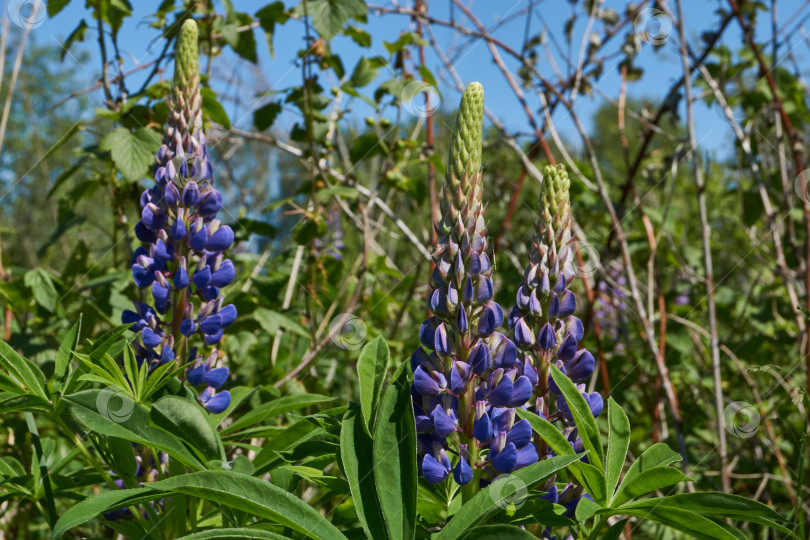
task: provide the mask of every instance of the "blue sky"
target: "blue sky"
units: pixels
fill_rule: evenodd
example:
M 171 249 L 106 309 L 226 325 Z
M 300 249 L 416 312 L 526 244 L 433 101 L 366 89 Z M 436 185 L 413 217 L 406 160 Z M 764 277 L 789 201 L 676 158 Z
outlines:
M 223 93 L 240 96 L 239 105 L 228 99 L 223 100 L 233 124 L 244 129 L 252 128 L 252 109 L 262 103 L 253 96 L 256 89 L 275 90 L 300 84 L 301 74 L 295 63 L 296 52 L 303 47 L 303 22 L 292 20 L 276 29 L 274 58 L 269 55 L 263 31 L 256 30 L 260 61 L 256 67 L 229 52 L 214 60 L 218 73 L 238 78 L 242 85 L 218 88 Z M 459 38 L 453 31 L 434 25 L 437 41 L 447 51 L 453 51 L 455 69 L 465 82 L 477 80 L 484 84 L 487 105 L 513 133 L 528 133 L 530 129 L 519 102 L 493 61 L 487 43 L 480 39 Z M 628 95 L 652 99 L 656 106 L 668 89 L 683 74 L 675 36 L 657 50 L 650 43 L 643 43 L 637 63 L 645 72 L 641 80 L 628 84 Z M 151 1 L 132 2 L 135 11 L 122 30 L 119 43 L 125 60 L 124 72 L 155 58 L 163 46 L 158 32 L 143 21 L 158 3 Z M 370 49 L 361 48 L 347 38 L 339 35 L 332 43 L 333 50 L 340 54 L 348 72 L 361 56 L 388 55 L 382 42 L 395 40 L 401 31 L 410 29 L 410 17 L 394 14 L 376 16 L 372 12 L 366 29 L 373 35 Z M 541 18 L 564 51 L 552 47 L 558 67 L 564 71 L 568 70 L 561 52 L 568 52 L 561 29 L 573 10 L 568 2 L 561 0 L 535 0 L 530 35 L 543 29 Z M 696 108 L 697 135 L 703 150 L 725 155 L 734 143 L 720 111 L 700 105 Z M 54 20 L 46 20 L 31 33 L 37 44 L 60 44 L 78 23 L 89 15 L 82 1 L 74 0 Z M 718 17 L 714 11 L 727 3 L 716 0 L 683 0 L 689 42 L 695 50 L 702 50 L 701 33 L 717 26 Z M 791 29 L 793 52 L 800 66 L 805 66 L 809 49 L 798 31 L 797 12 L 803 17 L 810 11 L 803 0 L 778 2 L 778 26 Z M 530 0 L 478 0 L 470 3 L 473 13 L 488 27 L 526 8 Z M 78 80 L 87 80 L 88 87 L 100 71 L 94 25 L 90 20 L 85 43 L 74 47 L 91 52 L 90 61 L 81 63 L 67 55 L 65 62 L 73 65 L 79 74 Z M 459 95 L 437 56 L 427 47 L 427 64 L 439 80 L 443 106 L 454 107 Z M 604 73 L 595 85 L 614 102 L 619 94 L 619 55 L 604 61 Z M 517 50 L 521 50 L 525 29 L 525 17 L 519 17 L 498 27 L 492 34 Z M 575 98 L 575 110 L 589 129 L 591 115 L 605 100 L 597 93 L 593 96 L 581 95 Z M 554 115 L 555 125 L 567 140 L 577 140 L 569 114 L 561 108 Z M 446 20 L 451 17 L 448 1 L 430 0 L 429 9 L 432 16 Z M 722 42 L 734 50 L 740 48 L 741 34 L 734 21 L 726 31 Z M 576 60 L 587 20 L 582 17 L 575 26 L 571 57 Z M 374 111 L 361 100 L 353 100 L 350 118 L 357 122 Z M 253 14 L 269 1 L 234 0 L 235 9 Z M 762 12 L 757 30 L 759 40 L 771 36 L 770 14 Z M 288 129 L 296 119 L 291 111 L 278 119 L 277 128 Z M 550 63 L 543 58 L 537 68 L 553 80 L 555 73 Z M 137 89 L 148 69 L 132 76 L 127 86 Z M 607 1 L 604 6 L 623 13 L 627 2 Z M 452 16 L 466 27 L 473 26 L 456 7 Z M 390 77 L 392 73 L 383 68 L 370 88 Z M 535 112 L 539 107 L 538 97 L 529 91 L 526 98 Z M 515 71 L 519 63 L 503 54 L 506 65 Z M 606 48 L 614 52 L 620 44 L 617 36 Z M 392 6 L 385 0 L 377 0 L 380 6 Z M 788 50 L 785 44 L 780 51 L 783 56 Z

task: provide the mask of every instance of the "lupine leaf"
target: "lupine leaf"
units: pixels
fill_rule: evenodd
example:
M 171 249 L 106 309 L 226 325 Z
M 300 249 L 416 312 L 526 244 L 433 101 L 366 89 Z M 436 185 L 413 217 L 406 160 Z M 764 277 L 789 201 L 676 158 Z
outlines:
M 602 506 L 586 497 L 581 497 L 576 507 L 575 516 L 578 522 L 583 523 L 589 519 L 598 511 L 603 508 Z
M 746 536 L 737 530 L 696 513 L 676 508 L 666 508 L 636 509 L 622 513 L 657 522 L 679 531 L 684 532 L 702 540 L 747 540 Z
M 315 539 L 332 540 L 345 540 L 345 536 L 327 519 L 316 510 L 291 493 L 263 480 L 235 472 L 210 470 L 173 477 L 149 484 L 152 489 L 183 494 L 208 500 L 236 509 L 247 512 L 252 515 L 279 523 Z
M 681 460 L 681 456 L 668 447 L 666 444 L 658 442 L 654 444 L 643 452 L 630 467 L 624 478 L 623 483 L 627 483 L 644 471 L 655 467 L 666 466 Z
M 629 446 L 630 438 L 630 425 L 626 415 L 621 407 L 610 397 L 608 401 L 608 420 L 609 428 L 608 447 L 605 467 L 606 487 L 606 493 L 608 501 L 612 497 L 620 478 Z
M 29 411 L 43 411 L 47 412 L 50 408 L 50 403 L 46 400 L 38 396 L 29 394 L 21 394 L 10 392 L 2 392 L 0 395 L 0 412 L 4 413 L 8 412 Z
M 179 538 L 178 540 L 204 540 L 208 539 L 221 540 L 239 540 L 243 539 L 268 540 L 287 540 L 289 538 L 273 532 L 258 529 L 238 528 L 222 528 L 220 529 L 211 529 L 199 532 Z
M 177 396 L 164 396 L 152 405 L 149 417 L 149 423 L 179 437 L 202 456 L 208 460 L 217 459 L 224 459 L 224 450 L 218 434 L 207 420 L 206 414 L 198 404 Z
M 9 345 L 5 341 L 0 341 L 0 365 L 7 370 L 9 374 L 15 378 L 26 387 L 28 392 L 48 401 L 45 378 L 38 366 L 29 360 L 21 356 Z
M 82 317 L 80 313 L 79 317 L 72 327 L 63 338 L 57 353 L 54 371 L 53 383 L 56 388 L 61 388 L 62 383 L 70 363 L 72 352 L 78 344 L 78 338 L 81 327 Z
M 360 390 L 360 399 L 364 420 L 369 429 L 373 428 L 375 414 L 379 401 L 389 362 L 390 352 L 387 344 L 383 338 L 378 336 L 363 347 L 357 362 L 357 368 Z
M 625 518 L 615 523 L 606 531 L 601 540 L 619 540 L 620 535 L 623 533 L 625 525 L 630 518 Z
M 355 403 L 350 403 L 349 409 L 343 417 L 340 446 L 342 463 L 345 474 L 348 479 L 353 501 L 359 521 L 369 538 L 386 538 L 385 524 L 377 495 L 374 479 L 372 440 L 364 422 L 361 407 Z
M 265 444 L 254 460 L 254 465 L 257 470 L 257 474 L 261 474 L 275 467 L 282 459 L 278 452 L 285 451 L 312 438 L 314 434 L 320 431 L 318 427 L 309 422 L 303 421 L 299 421 L 289 426 Z
M 390 540 L 408 540 L 415 537 L 417 479 L 417 459 L 415 422 L 412 405 L 408 373 L 404 362 L 398 370 L 383 397 L 373 434 L 373 449 L 374 477 L 381 508 Z
M 61 537 L 72 528 L 82 524 L 103 513 L 163 497 L 161 492 L 148 488 L 108 491 L 95 495 L 68 508 L 62 514 L 53 528 L 52 539 L 56 540 Z
M 619 488 L 614 497 L 611 504 L 613 507 L 617 507 L 637 497 L 656 490 L 676 484 L 690 479 L 679 470 L 672 467 L 654 467 L 643 472 L 628 481 L 624 481 Z
M 222 433 L 231 433 L 247 427 L 253 427 L 266 421 L 273 420 L 279 415 L 298 410 L 314 405 L 335 400 L 331 397 L 315 394 L 298 394 L 296 395 L 285 396 L 262 404 L 257 407 L 253 408 L 224 429 Z
M 179 439 L 160 429 L 148 426 L 148 411 L 139 403 L 127 403 L 125 407 L 117 409 L 105 415 L 98 411 L 114 399 L 124 399 L 113 396 L 99 397 L 101 392 L 113 393 L 108 390 L 94 390 L 83 391 L 64 397 L 73 416 L 86 427 L 103 435 L 118 437 L 138 443 L 154 447 L 167 453 L 193 469 L 199 470 L 205 468 L 200 461 Z M 120 420 L 115 422 L 110 417 Z
M 553 379 L 562 393 L 569 407 L 585 448 L 591 451 L 589 459 L 592 464 L 601 469 L 604 461 L 604 452 L 600 440 L 598 427 L 587 403 L 572 381 L 555 366 L 551 364 L 550 368 Z
M 475 528 L 470 531 L 461 538 L 463 540 L 531 540 L 536 539 L 536 536 L 521 528 L 511 525 L 497 524 L 499 525 L 487 525 Z
M 786 533 L 793 535 L 790 531 L 775 522 L 790 521 L 781 516 L 771 508 L 757 501 L 736 495 L 717 492 L 696 492 L 672 495 L 667 497 L 647 499 L 630 503 L 621 508 L 673 507 L 695 512 L 740 520 L 763 525 L 774 528 Z
M 467 531 L 482 522 L 501 509 L 497 502 L 514 495 L 514 491 L 519 487 L 524 487 L 528 490 L 535 487 L 558 471 L 563 469 L 581 458 L 582 454 L 576 455 L 558 456 L 547 459 L 515 471 L 508 477 L 502 478 L 480 491 L 465 504 L 461 508 L 435 538 L 435 540 L 449 540 L 458 538 Z

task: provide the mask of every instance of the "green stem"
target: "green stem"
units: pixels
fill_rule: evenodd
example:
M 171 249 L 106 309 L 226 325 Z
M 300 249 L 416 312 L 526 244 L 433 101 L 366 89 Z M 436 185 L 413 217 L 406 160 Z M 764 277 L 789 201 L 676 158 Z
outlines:
M 52 489 L 48 470 L 46 466 L 38 430 L 33 414 L 29 412 L 24 412 L 24 417 L 31 436 L 39 465 L 40 473 L 40 477 L 44 488 L 47 507 L 48 522 L 51 527 L 56 523 L 57 519 Z M 39 505 L 37 500 L 37 507 Z
M 601 516 L 590 533 L 588 537 L 589 540 L 596 540 L 599 534 L 604 527 L 607 523 L 607 516 Z

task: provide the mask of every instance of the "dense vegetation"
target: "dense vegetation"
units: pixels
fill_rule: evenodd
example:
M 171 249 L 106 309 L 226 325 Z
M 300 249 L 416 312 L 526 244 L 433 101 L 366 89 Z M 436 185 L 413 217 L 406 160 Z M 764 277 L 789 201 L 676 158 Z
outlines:
M 482 24 L 484 8 L 458 0 L 367 5 L 363 0 L 305 0 L 248 7 L 239 2 L 162 1 L 140 21 L 127 0 L 9 2 L 0 31 L 0 152 L 0 539 L 80 537 L 169 538 L 719 538 L 807 538 L 808 478 L 810 223 L 806 137 L 810 120 L 800 51 L 806 6 L 728 0 L 698 24 L 685 17 L 682 2 L 568 2 L 521 1 L 493 25 Z M 155 32 L 150 54 L 128 69 L 124 36 L 138 24 Z M 695 123 L 712 113 L 731 139 L 725 152 L 706 152 Z M 663 54 L 683 67 L 674 77 L 633 91 Z M 459 75 L 462 61 L 472 52 L 494 62 L 495 77 Z M 269 84 L 256 66 L 290 50 L 286 74 Z M 71 28 L 58 47 L 37 35 L 46 18 Z M 492 111 L 493 95 L 524 114 L 517 128 Z M 290 31 L 302 44 L 280 48 L 277 35 Z M 566 11 L 564 28 L 549 28 L 546 18 Z M 101 66 L 92 78 L 70 64 Z M 599 87 L 607 73 L 619 83 L 614 90 Z M 777 8 L 797 13 L 781 27 Z M 381 38 L 381 24 L 399 26 Z M 525 31 L 502 33 L 517 21 Z

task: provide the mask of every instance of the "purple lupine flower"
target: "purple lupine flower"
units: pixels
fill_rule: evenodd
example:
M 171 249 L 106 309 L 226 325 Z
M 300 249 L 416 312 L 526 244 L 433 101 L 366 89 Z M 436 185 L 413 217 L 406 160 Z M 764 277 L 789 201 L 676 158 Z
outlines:
M 473 83 L 464 90 L 451 146 L 450 163 L 441 198 L 442 219 L 435 225 L 439 240 L 435 252 L 428 306 L 434 315 L 421 324 L 419 332 L 420 347 L 410 356 L 413 375 L 412 394 L 419 441 L 419 470 L 429 483 L 439 483 L 452 475 L 455 482 L 465 487 L 465 500 L 478 489 L 481 482 L 488 482 L 499 474 L 530 465 L 539 459 L 528 422 L 515 420 L 515 407 L 526 406 L 538 375 L 531 365 L 519 361 L 516 345 L 498 330 L 504 322 L 503 309 L 494 301 L 493 256 L 488 243 L 481 171 L 481 150 L 483 107 L 483 91 L 479 83 Z
M 519 357 L 526 366 L 531 366 L 538 374 L 533 386 L 535 412 L 544 418 L 574 423 L 569 406 L 553 379 L 549 377 L 550 365 L 554 365 L 576 384 L 586 401 L 594 418 L 600 414 L 604 405 L 602 396 L 597 392 L 587 393 L 584 384 L 594 372 L 595 360 L 592 354 L 584 349 L 578 349 L 578 344 L 584 336 L 584 326 L 574 315 L 577 303 L 574 293 L 568 288 L 575 277 L 573 258 L 569 189 L 570 183 L 564 166 L 545 167 L 540 206 L 540 211 L 529 259 L 516 298 L 516 303 L 509 315 L 508 323 L 520 352 Z M 582 495 L 582 489 L 570 486 L 560 494 L 559 503 L 575 509 Z M 582 442 L 575 429 L 567 432 L 572 446 L 577 452 L 582 450 Z M 548 408 L 549 403 L 557 408 L 553 415 Z
M 231 402 L 228 391 L 216 392 L 228 379 L 228 367 L 216 366 L 220 358 L 215 349 L 204 363 L 196 348 L 188 355 L 189 343 L 200 340 L 203 346 L 214 346 L 221 341 L 225 329 L 236 320 L 236 308 L 231 304 L 226 305 L 220 291 L 235 279 L 235 265 L 222 254 L 235 242 L 233 230 L 216 218 L 222 206 L 222 195 L 213 185 L 213 173 L 202 128 L 201 99 L 198 68 L 198 31 L 194 20 L 186 20 L 183 25 L 176 47 L 175 75 L 168 122 L 162 145 L 157 154 L 154 176 L 155 184 L 141 195 L 141 218 L 135 228 L 136 235 L 144 244 L 135 251 L 131 266 L 133 280 L 139 288 L 151 290 L 152 307 L 136 302 L 134 311 L 125 311 L 122 320 L 133 325 L 132 330 L 140 334 L 135 348 L 140 362 L 149 362 L 151 367 L 177 359 L 191 363 L 186 380 L 193 386 L 206 385 L 199 400 L 208 411 L 215 413 L 224 411 Z

